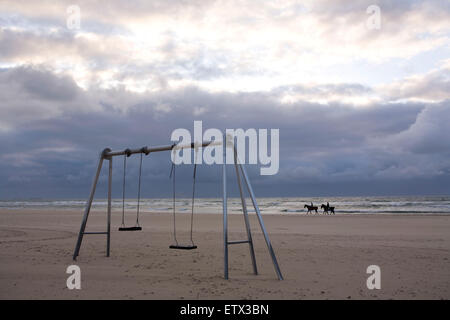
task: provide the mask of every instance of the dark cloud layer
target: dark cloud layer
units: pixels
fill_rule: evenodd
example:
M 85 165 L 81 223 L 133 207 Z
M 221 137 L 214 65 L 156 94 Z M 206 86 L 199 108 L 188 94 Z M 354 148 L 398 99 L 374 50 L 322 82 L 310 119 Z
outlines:
M 449 142 L 450 100 L 435 104 L 413 103 L 383 103 L 362 107 L 337 103 L 325 105 L 299 101 L 291 104 L 280 104 L 279 99 L 285 89 L 279 88 L 270 92 L 250 93 L 212 93 L 193 87 L 154 93 L 138 94 L 123 90 L 80 89 L 70 77 L 58 75 L 41 68 L 24 67 L 0 71 L 1 131 L 0 198 L 61 197 L 84 197 L 88 191 L 98 154 L 105 147 L 120 149 L 150 145 L 168 144 L 172 130 L 179 128 L 193 129 L 193 120 L 202 120 L 204 128 L 280 128 L 280 172 L 274 176 L 259 176 L 257 166 L 248 166 L 258 194 L 265 195 L 435 193 L 447 193 L 450 189 L 450 146 Z M 169 154 L 156 154 L 145 160 L 145 196 L 170 196 L 170 187 L 168 176 L 170 165 Z M 199 196 L 215 196 L 220 194 L 220 168 L 203 166 L 200 170 Z M 180 194 L 188 194 L 191 168 L 187 166 L 179 169 Z M 129 189 L 131 194 L 135 191 L 138 158 L 129 160 Z M 115 161 L 115 194 L 120 195 L 121 158 Z M 363 90 L 352 84 L 327 89 L 345 91 Z M 98 194 L 105 193 L 102 186 Z M 322 87 L 315 90 L 326 90 Z

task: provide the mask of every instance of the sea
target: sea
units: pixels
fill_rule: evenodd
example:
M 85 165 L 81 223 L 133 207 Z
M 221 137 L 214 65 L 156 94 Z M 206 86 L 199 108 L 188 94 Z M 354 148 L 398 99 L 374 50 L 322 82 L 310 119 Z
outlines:
M 354 215 L 363 214 L 432 214 L 445 215 L 450 214 L 450 196 L 393 196 L 389 197 L 279 197 L 269 198 L 265 197 L 257 198 L 258 205 L 262 214 L 277 214 L 286 215 L 305 214 L 306 210 L 303 205 L 312 203 L 319 207 L 319 212 L 322 212 L 319 205 L 328 203 L 335 208 L 335 214 L 350 214 Z M 83 210 L 86 203 L 85 199 L 73 200 L 75 199 L 59 200 L 31 199 L 33 200 L 0 200 L 0 209 L 46 209 L 69 210 Z M 170 197 L 162 199 L 140 199 L 140 212 L 173 212 L 173 201 Z M 218 214 L 222 213 L 222 199 L 216 198 L 196 198 L 194 205 L 195 212 L 201 213 Z M 191 199 L 176 199 L 175 206 L 177 212 L 190 214 L 192 205 Z M 241 198 L 228 198 L 227 206 L 230 214 L 242 213 Z M 107 199 L 94 199 L 93 210 L 107 209 Z M 125 199 L 125 207 L 126 211 L 136 210 L 137 204 L 137 199 Z M 112 211 L 121 211 L 123 206 L 122 199 L 112 199 Z M 245 198 L 249 212 L 254 212 L 251 199 Z

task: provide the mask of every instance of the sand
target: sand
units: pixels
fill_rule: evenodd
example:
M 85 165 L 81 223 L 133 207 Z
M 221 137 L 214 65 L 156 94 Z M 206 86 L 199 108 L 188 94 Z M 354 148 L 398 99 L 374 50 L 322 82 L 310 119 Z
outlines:
M 335 216 L 275 215 L 263 216 L 285 280 L 278 281 L 255 216 L 251 218 L 259 275 L 253 275 L 247 243 L 230 246 L 230 280 L 223 280 L 223 254 L 222 215 L 196 214 L 194 238 L 199 249 L 191 251 L 170 250 L 171 238 L 171 214 L 142 213 L 141 221 L 144 230 L 140 232 L 117 232 L 120 222 L 120 212 L 113 213 L 113 225 L 111 257 L 105 257 L 106 235 L 85 235 L 79 258 L 73 263 L 72 256 L 82 216 L 81 211 L 31 210 L 0 210 L 0 299 L 7 299 L 399 299 L 450 299 L 450 216 L 382 215 Z M 68 290 L 66 286 L 66 267 L 74 263 L 81 268 L 81 290 Z M 366 285 L 366 267 L 377 264 L 381 269 L 381 290 L 369 290 Z M 230 215 L 230 240 L 238 240 L 246 238 L 242 215 Z M 93 211 L 88 222 L 88 231 L 105 231 L 106 213 Z M 183 214 L 179 220 L 179 238 L 187 240 L 188 215 Z

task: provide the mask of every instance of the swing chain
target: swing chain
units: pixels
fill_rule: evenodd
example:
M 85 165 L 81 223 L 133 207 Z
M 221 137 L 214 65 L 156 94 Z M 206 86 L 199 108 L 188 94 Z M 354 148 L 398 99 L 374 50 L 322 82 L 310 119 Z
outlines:
M 125 197 L 126 175 L 126 158 L 128 157 L 127 153 L 124 155 L 123 168 L 123 183 L 122 187 L 123 189 L 122 214 L 122 222 L 121 227 L 125 227 L 125 222 L 124 218 L 125 210 Z M 124 151 L 126 152 L 128 150 L 130 149 L 128 149 Z
M 134 227 L 128 228 L 125 225 L 125 212 L 126 178 L 126 167 L 127 157 L 130 157 L 132 153 L 130 149 L 124 150 L 123 174 L 123 183 L 122 188 L 123 188 L 122 211 L 122 222 L 119 231 L 130 231 L 141 230 L 142 228 L 140 227 L 139 220 L 140 206 L 141 188 L 142 170 L 143 154 L 148 155 L 150 152 L 147 147 L 143 147 L 140 151 L 141 151 L 140 156 L 139 175 L 138 186 L 137 209 L 136 216 L 136 223 Z
M 140 227 L 139 221 L 140 205 L 141 186 L 142 165 L 143 155 L 143 153 L 141 153 L 140 156 L 139 176 L 138 185 L 138 191 L 137 208 L 136 223 L 136 227 Z
M 194 165 L 193 178 L 192 197 L 191 216 L 191 221 L 190 236 L 190 240 L 192 244 L 192 246 L 196 246 L 195 245 L 193 241 L 193 224 L 194 208 L 195 194 L 196 178 L 197 160 L 198 150 L 198 146 L 194 145 Z
M 197 248 L 193 240 L 193 222 L 194 208 L 195 192 L 196 172 L 197 166 L 198 146 L 193 144 L 191 145 L 194 149 L 195 154 L 194 165 L 193 179 L 192 196 L 191 213 L 190 230 L 190 238 L 191 246 L 180 246 L 177 240 L 176 233 L 176 188 L 175 161 L 176 153 L 174 153 L 173 158 L 171 169 L 169 177 L 172 178 L 173 188 L 173 231 L 175 246 L 170 246 L 170 248 L 179 249 L 193 249 Z M 175 143 L 172 147 L 172 151 L 175 146 Z

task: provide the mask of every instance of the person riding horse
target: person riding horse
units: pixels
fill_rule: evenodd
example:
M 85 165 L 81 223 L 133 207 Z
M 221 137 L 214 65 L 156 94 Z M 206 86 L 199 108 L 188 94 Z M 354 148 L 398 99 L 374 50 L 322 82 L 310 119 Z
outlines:
M 329 203 L 328 201 L 326 205 L 322 204 L 321 207 L 323 210 L 324 215 L 325 213 L 328 214 L 328 212 L 335 214 L 334 209 L 336 208 L 334 207 L 330 207 Z
M 304 208 L 307 208 L 308 209 L 307 214 L 311 212 L 312 214 L 312 211 L 316 211 L 314 212 L 318 213 L 318 207 L 313 205 L 312 201 L 311 204 L 312 205 L 308 205 L 306 204 L 305 203 Z

